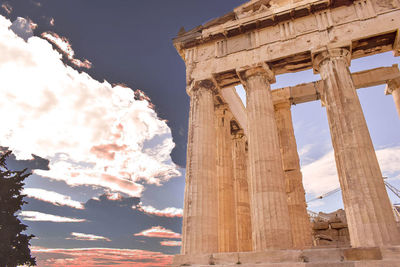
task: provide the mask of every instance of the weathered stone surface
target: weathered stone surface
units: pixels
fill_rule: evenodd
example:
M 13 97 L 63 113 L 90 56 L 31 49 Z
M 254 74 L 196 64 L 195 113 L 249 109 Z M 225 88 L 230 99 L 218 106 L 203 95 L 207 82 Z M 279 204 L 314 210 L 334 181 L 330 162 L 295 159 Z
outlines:
M 295 248 L 306 248 L 312 246 L 311 229 L 310 221 L 307 212 L 307 208 L 305 198 L 305 193 L 302 182 L 302 175 L 300 169 L 299 157 L 297 151 L 297 146 L 295 138 L 291 113 L 291 103 L 287 101 L 275 105 L 275 116 L 277 125 L 283 169 L 284 170 L 287 199 L 292 234 L 293 246 Z
M 216 128 L 214 124 L 214 98 L 213 89 L 201 84 L 191 89 L 190 94 L 191 98 L 189 126 L 186 178 L 182 241 L 182 254 L 199 254 L 218 251 L 218 214 L 217 195 L 218 181 L 216 178 Z
M 345 267 L 349 266 L 356 267 L 366 266 L 379 267 L 395 267 L 400 266 L 399 258 L 400 258 L 400 246 L 393 246 L 391 247 L 361 248 L 317 248 L 301 250 L 268 250 L 260 252 L 219 253 L 214 254 L 194 255 L 179 255 L 175 257 L 174 262 L 172 266 L 255 266 L 263 266 L 290 267 L 294 266 L 315 267 L 323 267 L 330 266 Z M 196 261 L 196 264 L 191 263 Z
M 239 130 L 232 134 L 232 141 L 233 143 L 232 147 L 233 167 L 235 191 L 236 214 L 237 232 L 237 246 L 239 252 L 252 251 L 252 228 L 250 204 L 248 177 L 245 137 L 244 136 L 243 131 Z
M 346 223 L 336 222 L 334 223 L 332 223 L 330 224 L 331 228 L 336 229 L 338 229 L 347 228 L 347 224 Z
M 384 5 L 383 9 L 379 4 L 386 0 L 369 0 L 363 4 L 359 1 L 349 1 L 345 6 L 328 8 L 331 2 L 309 1 L 302 1 L 303 16 L 291 19 L 292 15 L 301 13 L 300 10 L 290 5 L 283 8 L 282 13 L 274 14 L 275 10 L 268 9 L 257 15 L 235 20 L 235 16 L 231 22 L 212 26 L 206 29 L 197 29 L 193 32 L 196 37 L 191 39 L 186 36 L 175 39 L 174 44 L 188 65 L 196 63 L 196 68 L 188 70 L 188 77 L 195 80 L 201 80 L 216 74 L 223 73 L 262 62 L 268 62 L 277 74 L 292 72 L 308 69 L 312 67 L 311 49 L 323 47 L 340 42 L 346 42 L 352 45 L 352 58 L 358 58 L 364 56 L 393 50 L 396 45 L 395 50 L 398 54 L 398 42 L 396 38 L 397 31 L 400 20 L 398 5 Z M 319 2 L 319 10 L 311 13 L 313 3 Z M 193 50 L 194 57 L 187 57 L 185 52 Z M 228 49 L 233 46 L 237 47 L 234 49 Z M 341 1 L 342 5 L 347 1 Z
M 183 226 L 182 255 L 175 257 L 175 266 L 193 264 L 215 265 L 270 266 L 397 266 L 396 257 L 400 253 L 391 245 L 400 243 L 400 235 L 394 219 L 374 150 L 355 88 L 388 82 L 386 93 L 392 94 L 400 117 L 399 71 L 397 66 L 366 71 L 351 75 L 348 69 L 350 59 L 392 50 L 398 55 L 399 49 L 400 1 L 396 0 L 331 1 L 325 0 L 251 0 L 226 15 L 188 32 L 181 32 L 173 42 L 186 64 L 187 84 L 191 102 Z M 290 114 L 290 105 L 319 99 L 326 106 L 347 219 L 337 216 L 313 224 L 314 245 L 337 246 L 337 249 L 290 250 L 294 247 L 306 247 L 310 239 L 304 213 L 304 193 Z M 270 91 L 270 84 L 278 74 L 301 71 L 312 68 L 321 74 L 322 81 Z M 247 109 L 242 105 L 233 87 L 240 83 L 244 85 L 247 95 Z M 234 117 L 219 114 L 215 124 L 214 104 L 227 104 Z M 348 245 L 350 233 L 352 247 L 381 247 L 369 254 L 364 250 L 344 250 L 340 247 Z M 230 140 L 228 131 L 242 132 L 244 136 Z M 275 112 L 273 108 L 283 104 L 288 108 Z M 240 251 L 253 250 L 253 252 L 221 253 L 217 251 Z M 244 138 L 248 140 L 248 152 L 244 147 Z M 381 252 L 383 260 L 375 260 Z
M 389 81 L 388 82 L 385 91 L 386 94 L 391 94 L 393 97 L 394 102 L 399 116 L 400 117 L 400 78 L 396 78 Z
M 346 249 L 343 251 L 344 259 L 350 261 L 372 260 L 381 260 L 383 259 L 381 251 L 379 248 L 354 248 L 350 249 Z
M 247 100 L 248 135 L 250 180 L 252 230 L 253 250 L 260 251 L 267 249 L 285 249 L 292 247 L 292 240 L 287 201 L 284 182 L 284 177 L 277 128 L 269 83 L 269 74 L 263 68 L 259 68 L 249 69 L 243 73 L 244 86 L 246 90 Z
M 317 230 L 324 230 L 329 228 L 329 223 L 327 222 L 313 222 L 312 227 L 312 229 Z
M 400 235 L 395 223 L 391 206 L 383 181 L 382 176 L 362 110 L 348 67 L 350 54 L 347 49 L 332 49 L 321 52 L 315 59 L 314 63 L 317 67 L 325 84 L 323 98 L 326 107 L 340 183 L 342 189 L 344 206 L 346 211 L 352 247 L 369 247 L 398 244 L 400 240 Z
M 237 252 L 236 220 L 236 214 L 234 188 L 233 170 L 232 151 L 231 128 L 230 123 L 232 116 L 226 105 L 218 105 L 216 108 L 216 151 L 216 155 L 217 159 L 216 166 L 218 185 L 218 252 Z

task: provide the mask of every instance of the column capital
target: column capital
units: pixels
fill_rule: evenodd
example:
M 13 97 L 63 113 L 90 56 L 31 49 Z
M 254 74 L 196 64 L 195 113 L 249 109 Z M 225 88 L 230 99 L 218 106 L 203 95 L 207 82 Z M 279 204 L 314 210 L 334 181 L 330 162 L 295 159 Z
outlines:
M 343 59 L 347 62 L 348 66 L 350 66 L 351 58 L 351 53 L 350 48 L 351 47 L 347 46 L 346 47 L 330 48 L 326 48 L 312 52 L 312 57 L 314 73 L 319 73 L 320 66 L 327 60 L 339 59 Z
M 193 94 L 193 93 L 197 92 L 201 90 L 209 90 L 213 92 L 215 95 L 217 92 L 217 87 L 213 80 L 211 79 L 204 79 L 206 80 L 195 81 L 191 81 L 187 87 L 186 89 L 187 93 L 191 98 Z
M 400 56 L 400 29 L 397 29 L 396 37 L 393 45 L 393 53 L 395 57 Z
M 388 81 L 385 89 L 385 94 L 387 95 L 392 94 L 392 92 L 400 88 L 400 77 L 393 79 Z
M 240 80 L 241 80 L 243 84 L 249 78 L 255 76 L 262 76 L 270 83 L 275 83 L 276 81 L 274 72 L 271 69 L 266 63 L 260 63 L 262 64 L 258 64 L 251 66 L 247 66 L 236 70 Z

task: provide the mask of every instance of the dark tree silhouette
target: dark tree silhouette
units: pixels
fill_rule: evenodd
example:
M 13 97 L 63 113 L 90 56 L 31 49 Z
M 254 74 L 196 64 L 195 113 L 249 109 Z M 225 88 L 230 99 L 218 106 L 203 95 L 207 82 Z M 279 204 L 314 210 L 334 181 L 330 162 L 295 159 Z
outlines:
M 26 169 L 19 171 L 12 171 L 7 169 L 6 162 L 6 158 L 12 153 L 9 151 L 4 153 L 0 153 L 0 267 L 14 267 L 19 265 L 34 266 L 36 265 L 36 260 L 30 254 L 29 241 L 33 236 L 20 233 L 28 228 L 26 225 L 22 224 L 15 213 L 19 211 L 24 203 L 28 203 L 22 199 L 25 195 L 20 194 L 24 185 L 23 180 L 32 173 L 26 173 Z

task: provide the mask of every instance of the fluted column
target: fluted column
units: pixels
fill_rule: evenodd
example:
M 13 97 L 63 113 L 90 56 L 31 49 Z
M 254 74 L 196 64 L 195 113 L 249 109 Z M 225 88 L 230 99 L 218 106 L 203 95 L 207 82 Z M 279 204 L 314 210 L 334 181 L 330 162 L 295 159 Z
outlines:
M 320 72 L 324 85 L 323 99 L 326 107 L 335 157 L 350 234 L 351 243 L 352 247 L 369 247 L 395 244 L 399 244 L 399 233 L 396 226 L 390 202 L 383 182 L 382 175 L 363 113 L 348 67 L 350 60 L 350 52 L 345 49 L 332 49 L 318 54 L 314 60 L 314 68 Z
M 385 91 L 386 95 L 391 94 L 395 103 L 396 109 L 398 113 L 399 117 L 400 117 L 400 78 L 395 78 L 397 79 L 390 80 L 387 84 Z
M 264 68 L 258 67 L 252 69 L 246 70 L 240 73 L 243 84 L 246 90 L 247 100 L 248 134 L 250 181 L 251 207 L 253 251 L 261 251 L 267 249 L 286 249 L 292 247 L 291 231 L 289 217 L 284 181 L 284 175 L 282 167 L 282 160 L 279 147 L 279 142 L 271 93 L 268 73 Z
M 216 107 L 216 122 L 217 164 L 218 196 L 218 244 L 219 252 L 235 252 L 237 251 L 235 206 L 234 189 L 233 164 L 232 155 L 232 143 L 230 129 L 230 122 L 232 115 L 226 105 L 220 105 Z
M 250 206 L 249 191 L 247 171 L 246 149 L 245 138 L 242 130 L 232 133 L 232 151 L 233 163 L 234 185 L 235 194 L 236 212 L 237 234 L 237 249 L 239 252 L 250 251 L 252 250 L 252 234 L 251 219 Z
M 275 105 L 275 115 L 279 137 L 283 168 L 285 176 L 285 181 L 289 214 L 292 232 L 293 246 L 299 249 L 310 247 L 312 246 L 311 224 L 307 212 L 307 208 L 304 188 L 302 182 L 302 174 L 300 170 L 300 166 L 299 159 L 292 121 L 291 110 L 291 102 L 283 102 Z
M 188 144 L 187 155 L 186 178 L 183 223 L 181 254 L 190 254 L 213 253 L 218 251 L 218 214 L 217 195 L 218 181 L 216 178 L 216 134 L 213 91 L 215 88 L 211 81 L 205 80 L 195 84 L 188 92 L 191 98 L 190 106 Z

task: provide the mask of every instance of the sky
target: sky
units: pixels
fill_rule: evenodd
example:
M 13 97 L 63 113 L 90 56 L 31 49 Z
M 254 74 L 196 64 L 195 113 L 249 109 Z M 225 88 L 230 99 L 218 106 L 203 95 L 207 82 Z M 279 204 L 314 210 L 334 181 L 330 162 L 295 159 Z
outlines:
M 28 227 L 28 233 L 37 236 L 31 241 L 32 251 L 40 266 L 165 266 L 180 249 L 189 100 L 185 90 L 185 66 L 172 44 L 172 39 L 182 26 L 189 29 L 228 12 L 246 0 L 195 1 L 179 0 L 158 1 L 94 0 L 79 1 L 75 0 L 0 0 L 0 111 L 3 116 L 0 131 L 0 147 L 12 149 L 14 153 L 7 163 L 10 169 L 27 168 L 34 173 L 26 180 L 25 191 L 27 203 L 18 216 Z M 293 122 L 302 169 L 304 186 L 309 200 L 339 187 L 326 113 L 320 102 L 316 101 L 292 106 Z M 382 170 L 390 183 L 400 188 L 400 122 L 391 96 L 385 96 L 383 85 L 357 90 Z M 390 52 L 352 61 L 351 72 L 400 63 Z M 279 75 L 273 89 L 321 79 L 310 70 L 298 73 Z M 328 197 L 308 202 L 308 208 L 313 211 L 331 212 L 343 207 L 340 191 Z M 389 193 L 393 203 L 400 203 L 393 194 Z

